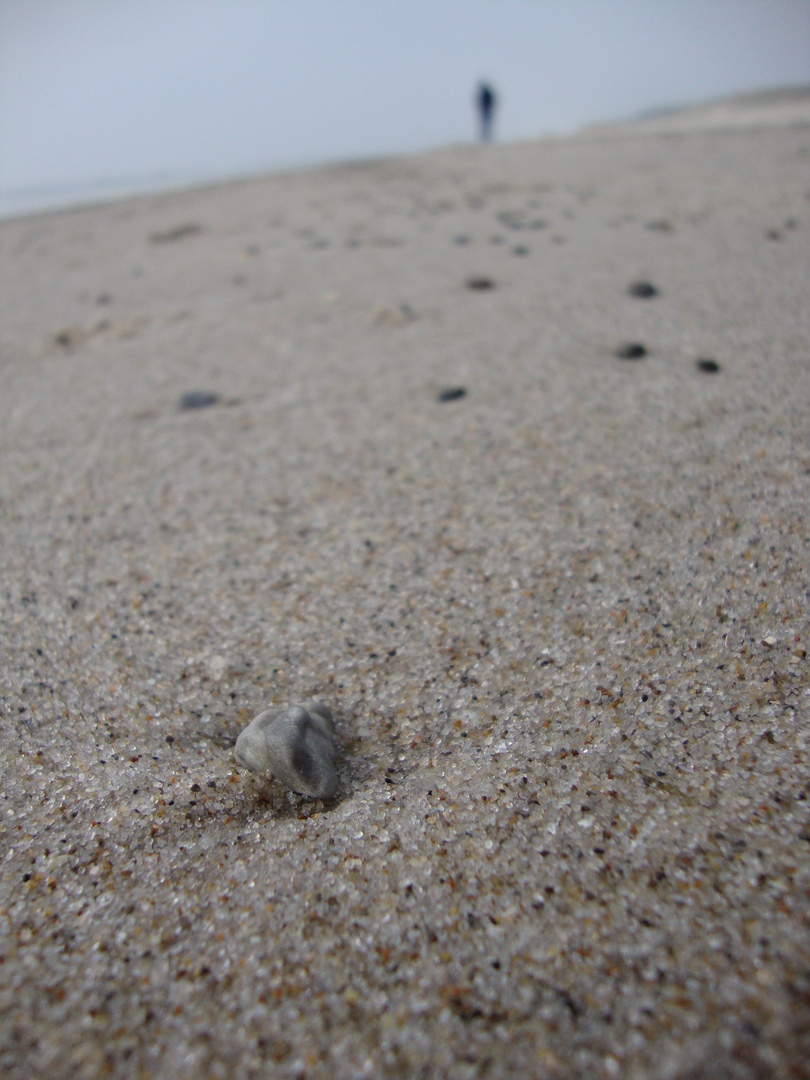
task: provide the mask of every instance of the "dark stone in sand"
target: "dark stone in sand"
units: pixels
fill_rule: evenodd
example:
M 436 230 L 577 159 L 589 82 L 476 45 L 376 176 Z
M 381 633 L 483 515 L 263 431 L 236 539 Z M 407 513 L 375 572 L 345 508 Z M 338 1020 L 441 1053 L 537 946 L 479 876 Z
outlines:
M 470 243 L 470 238 L 465 235 L 459 235 L 454 238 L 454 243 L 461 246 L 466 245 Z
M 514 254 L 520 256 L 524 256 L 529 254 L 529 248 L 524 245 L 517 245 L 512 249 Z
M 167 230 L 152 233 L 149 238 L 151 242 L 157 244 L 174 242 L 197 234 L 202 231 L 202 226 L 197 223 L 185 223 Z
M 628 343 L 621 346 L 616 350 L 615 355 L 621 359 L 639 359 L 647 355 L 647 349 L 642 343 Z
M 219 400 L 219 395 L 213 392 L 205 391 L 190 391 L 183 394 L 179 401 L 179 409 L 183 411 L 199 409 L 217 404 Z
M 491 289 L 494 287 L 494 283 L 491 279 L 481 276 L 469 278 L 466 282 L 466 286 L 468 289 L 480 291 Z
M 628 291 L 630 295 L 636 298 L 650 298 L 658 295 L 658 289 L 651 283 L 647 281 L 639 281 L 630 285 Z
M 466 395 L 466 388 L 462 387 L 456 387 L 452 388 L 447 388 L 439 393 L 437 399 L 440 402 L 448 402 L 458 400 Z
M 696 362 L 696 366 L 700 372 L 708 374 L 714 374 L 719 372 L 720 366 L 716 360 L 709 358 L 699 358 Z

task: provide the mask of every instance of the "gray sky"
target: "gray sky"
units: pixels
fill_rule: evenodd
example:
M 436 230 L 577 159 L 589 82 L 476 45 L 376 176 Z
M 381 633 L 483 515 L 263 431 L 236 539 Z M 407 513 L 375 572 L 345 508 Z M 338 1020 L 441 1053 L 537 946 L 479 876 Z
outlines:
M 507 140 L 566 130 L 596 120 L 620 118 L 659 106 L 704 99 L 750 89 L 810 82 L 810 0 L 0 0 L 0 212 L 22 207 L 31 192 L 48 188 L 50 202 L 69 201 L 104 183 L 135 188 L 163 180 L 206 179 L 322 161 L 400 153 L 472 139 L 474 133 L 472 93 L 479 78 L 491 80 L 499 95 L 497 138 Z

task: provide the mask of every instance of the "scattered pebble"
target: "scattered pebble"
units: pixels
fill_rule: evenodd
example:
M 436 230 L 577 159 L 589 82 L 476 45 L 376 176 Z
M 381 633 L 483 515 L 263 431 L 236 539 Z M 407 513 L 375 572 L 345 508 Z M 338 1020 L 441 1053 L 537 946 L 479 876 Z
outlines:
M 62 349 L 69 350 L 81 346 L 96 335 L 109 330 L 111 325 L 108 319 L 102 318 L 93 323 L 80 326 L 68 326 L 57 332 L 49 342 L 50 347 L 57 346 Z
M 150 241 L 157 244 L 174 242 L 197 234 L 202 231 L 202 227 L 197 223 L 185 223 L 167 230 L 153 233 L 148 237 Z
M 514 254 L 520 256 L 524 256 L 529 254 L 529 248 L 524 245 L 516 245 L 512 250 Z
M 659 291 L 653 284 L 648 281 L 637 281 L 630 285 L 628 291 L 630 295 L 636 298 L 650 298 L 658 295 Z
M 709 358 L 699 358 L 696 362 L 696 366 L 701 373 L 712 374 L 719 372 L 720 366 L 716 360 Z
M 529 220 L 520 212 L 505 211 L 497 215 L 498 219 L 502 224 L 511 229 L 518 230 L 526 229 L 537 230 L 547 227 L 547 223 L 545 219 L 537 218 Z
M 494 282 L 489 278 L 481 276 L 468 278 L 465 285 L 468 289 L 481 291 L 492 289 L 494 286 Z
M 281 709 L 265 711 L 256 716 L 238 737 L 234 751 L 237 761 L 243 766 L 256 772 L 267 773 L 293 791 L 311 798 L 328 799 L 337 791 L 337 778 L 334 766 L 336 753 L 331 712 L 327 706 L 314 702 L 305 706 L 295 705 Z
M 618 358 L 625 359 L 639 359 L 647 355 L 647 349 L 642 343 L 626 343 L 618 348 L 614 353 Z
M 659 219 L 655 220 L 652 220 L 646 223 L 646 228 L 652 231 L 669 232 L 673 232 L 673 227 L 671 223 L 664 219 Z
M 205 391 L 190 391 L 183 394 L 179 401 L 179 407 L 180 411 L 199 409 L 217 404 L 219 400 L 219 395 L 213 392 Z
M 459 235 L 454 238 L 454 243 L 457 245 L 462 246 L 466 245 L 470 243 L 470 238 L 465 235 Z
M 458 400 L 466 395 L 466 388 L 462 387 L 455 387 L 442 390 L 437 397 L 438 402 L 448 402 Z
M 775 636 L 769 635 L 762 639 L 762 644 L 770 648 L 774 647 L 777 643 L 777 640 Z

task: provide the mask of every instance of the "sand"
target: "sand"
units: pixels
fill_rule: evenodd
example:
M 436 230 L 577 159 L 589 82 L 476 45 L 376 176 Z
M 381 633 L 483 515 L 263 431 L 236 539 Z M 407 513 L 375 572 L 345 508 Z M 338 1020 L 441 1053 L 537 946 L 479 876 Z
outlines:
M 312 170 L 0 223 L 3 319 L 0 346 L 0 513 L 2 838 L 0 860 L 0 1071 L 5 1078 L 412 1078 L 800 1078 L 810 1075 L 810 679 L 809 675 L 810 129 L 807 118 L 780 124 L 597 133 L 516 145 L 457 148 L 410 158 Z M 231 748 L 239 732 L 260 710 L 315 699 L 333 709 L 339 745 L 339 795 L 329 803 L 303 799 L 237 767 Z M 181 409 L 187 392 L 216 396 L 213 405 Z M 627 342 L 646 346 L 641 360 L 615 356 Z M 658 289 L 648 300 L 627 292 L 640 279 Z

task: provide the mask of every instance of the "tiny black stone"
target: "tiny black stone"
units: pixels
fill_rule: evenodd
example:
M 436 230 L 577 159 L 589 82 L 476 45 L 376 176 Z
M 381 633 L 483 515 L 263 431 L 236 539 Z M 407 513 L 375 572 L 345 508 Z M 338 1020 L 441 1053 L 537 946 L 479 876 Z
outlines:
M 481 276 L 482 277 L 472 277 L 466 280 L 466 287 L 471 290 L 480 291 L 492 289 L 494 286 L 494 282 L 489 278 Z
M 470 238 L 465 235 L 459 235 L 454 238 L 454 243 L 460 246 L 466 245 L 470 243 Z
M 180 399 L 179 404 L 180 410 L 190 410 L 199 409 L 214 405 L 219 401 L 219 395 L 213 392 L 205 391 L 190 391 L 183 394 Z
M 628 343 L 621 346 L 616 350 L 615 355 L 621 359 L 639 359 L 647 355 L 647 349 L 642 343 Z
M 638 298 L 650 298 L 658 295 L 658 289 L 651 283 L 647 281 L 639 281 L 630 285 L 628 291 L 631 296 Z
M 466 395 L 466 388 L 462 387 L 455 387 L 442 390 L 438 395 L 437 400 L 440 402 L 448 402 L 458 400 Z
M 720 365 L 716 360 L 709 358 L 700 358 L 696 361 L 696 365 L 699 371 L 708 374 L 714 374 L 720 371 Z
M 165 740 L 167 744 L 172 744 L 174 741 L 174 737 L 170 735 L 167 735 Z
M 524 256 L 529 254 L 529 248 L 524 245 L 516 245 L 512 250 L 514 254 L 520 256 Z

